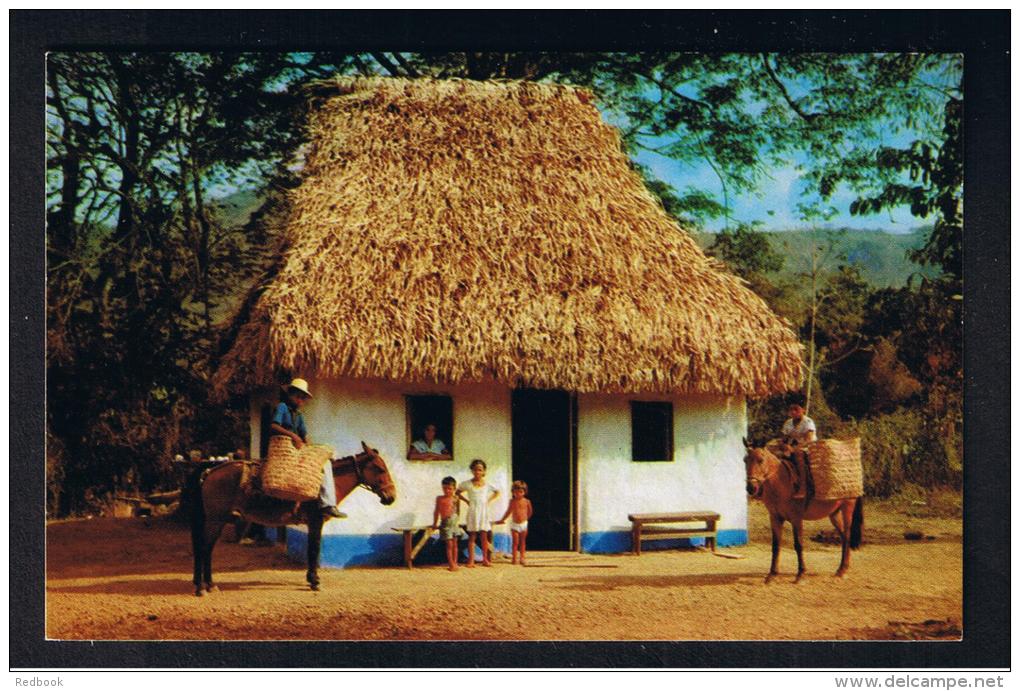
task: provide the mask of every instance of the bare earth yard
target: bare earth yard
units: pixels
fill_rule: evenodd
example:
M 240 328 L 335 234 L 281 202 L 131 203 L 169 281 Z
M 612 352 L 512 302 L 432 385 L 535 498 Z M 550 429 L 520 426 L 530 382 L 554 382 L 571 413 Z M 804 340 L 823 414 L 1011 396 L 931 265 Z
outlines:
M 47 636 L 54 639 L 521 639 L 536 640 L 629 639 L 694 640 L 959 638 L 962 615 L 962 527 L 960 519 L 910 516 L 902 507 L 871 501 L 865 508 L 865 548 L 853 554 L 851 571 L 845 580 L 831 577 L 839 561 L 838 546 L 808 540 L 804 551 L 810 575 L 800 584 L 791 583 L 796 564 L 787 527 L 779 581 L 764 585 L 770 554 L 767 516 L 759 503 L 750 504 L 750 546 L 722 550 L 743 559 L 726 559 L 700 551 L 647 551 L 641 556 L 532 552 L 527 568 L 498 559 L 494 568 L 449 572 L 441 567 L 322 569 L 322 591 L 312 593 L 303 582 L 304 567 L 288 559 L 277 547 L 258 548 L 220 541 L 213 558 L 220 591 L 199 599 L 192 595 L 188 529 L 165 519 L 100 519 L 57 522 L 47 527 Z M 806 537 L 832 527 L 827 521 L 805 524 Z M 935 539 L 904 540 L 909 530 Z

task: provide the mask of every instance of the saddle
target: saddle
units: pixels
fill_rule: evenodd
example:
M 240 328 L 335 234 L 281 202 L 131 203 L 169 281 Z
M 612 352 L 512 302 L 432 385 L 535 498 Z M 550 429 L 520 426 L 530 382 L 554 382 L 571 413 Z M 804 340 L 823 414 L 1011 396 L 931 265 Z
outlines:
M 809 455 L 805 453 L 805 482 L 806 486 L 804 489 L 805 496 L 804 500 L 809 501 L 814 497 L 815 493 L 814 482 Z M 784 456 L 778 456 L 781 462 L 795 480 L 798 476 L 798 472 L 796 464 L 792 458 Z
M 261 484 L 260 479 L 263 462 L 259 460 L 243 461 L 242 472 L 239 484 L 246 498 L 261 492 Z

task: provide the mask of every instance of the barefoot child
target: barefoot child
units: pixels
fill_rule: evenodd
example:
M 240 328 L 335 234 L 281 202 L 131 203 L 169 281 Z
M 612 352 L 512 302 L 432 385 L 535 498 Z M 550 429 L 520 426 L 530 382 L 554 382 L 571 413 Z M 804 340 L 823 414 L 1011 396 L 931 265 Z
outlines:
M 519 553 L 521 566 L 526 565 L 526 542 L 528 527 L 528 521 L 533 513 L 532 503 L 526 497 L 528 488 L 526 483 L 522 481 L 514 481 L 511 488 L 512 498 L 505 513 L 496 524 L 504 524 L 508 516 L 511 516 L 510 526 L 512 538 L 512 563 L 517 565 Z
M 457 544 L 461 532 L 458 524 L 459 510 L 459 501 L 456 495 L 456 479 L 448 476 L 442 480 L 443 495 L 436 497 L 436 499 L 432 529 L 441 531 L 441 538 L 446 542 L 446 552 L 450 571 L 458 571 L 457 560 Z
M 488 539 L 488 533 L 491 529 L 491 523 L 489 506 L 499 495 L 499 491 L 485 481 L 487 467 L 484 461 L 480 459 L 474 459 L 469 467 L 473 475 L 473 479 L 460 484 L 457 491 L 457 496 L 468 504 L 468 509 L 466 518 L 467 530 L 469 535 L 468 546 L 468 557 L 467 568 L 473 568 L 475 556 L 474 549 L 476 540 L 481 533 L 481 543 L 483 558 L 483 566 L 491 566 Z

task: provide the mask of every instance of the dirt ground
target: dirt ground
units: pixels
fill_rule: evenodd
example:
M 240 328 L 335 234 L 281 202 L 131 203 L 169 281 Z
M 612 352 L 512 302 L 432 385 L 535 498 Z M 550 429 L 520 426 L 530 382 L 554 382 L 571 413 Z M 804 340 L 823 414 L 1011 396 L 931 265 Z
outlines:
M 532 552 L 525 568 L 497 558 L 495 566 L 451 573 L 441 567 L 322 569 L 322 591 L 312 593 L 303 582 L 303 566 L 288 559 L 277 546 L 255 548 L 221 540 L 213 559 L 220 591 L 200 599 L 192 595 L 190 545 L 186 527 L 166 519 L 98 519 L 55 522 L 47 526 L 47 635 L 54 639 L 446 639 L 607 640 L 948 639 L 960 638 L 962 615 L 962 520 L 947 518 L 900 503 L 870 501 L 865 508 L 865 548 L 853 554 L 851 571 L 844 580 L 831 577 L 839 561 L 838 546 L 808 539 L 804 552 L 809 574 L 799 585 L 792 582 L 796 563 L 788 527 L 778 582 L 762 583 L 771 558 L 767 516 L 759 503 L 750 504 L 750 545 L 721 550 L 740 559 L 730 559 L 695 550 L 647 551 L 641 556 Z M 805 524 L 806 537 L 831 527 L 827 521 Z M 905 540 L 905 532 L 921 533 L 921 540 Z

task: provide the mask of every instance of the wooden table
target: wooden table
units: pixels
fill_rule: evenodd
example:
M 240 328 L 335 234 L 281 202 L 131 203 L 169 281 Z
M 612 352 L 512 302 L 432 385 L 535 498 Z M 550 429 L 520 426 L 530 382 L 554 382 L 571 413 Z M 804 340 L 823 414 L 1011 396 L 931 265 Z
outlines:
M 628 518 L 632 524 L 632 554 L 641 555 L 641 540 L 646 539 L 683 538 L 704 537 L 708 545 L 714 553 L 716 547 L 717 527 L 720 516 L 717 512 L 703 511 L 690 511 L 686 512 L 635 514 L 629 514 Z M 684 528 L 663 524 L 696 523 L 704 523 L 706 527 Z

